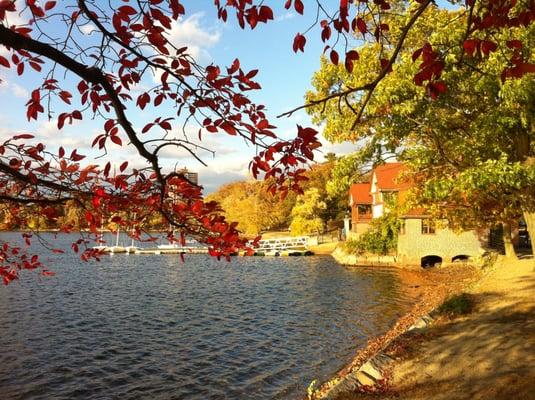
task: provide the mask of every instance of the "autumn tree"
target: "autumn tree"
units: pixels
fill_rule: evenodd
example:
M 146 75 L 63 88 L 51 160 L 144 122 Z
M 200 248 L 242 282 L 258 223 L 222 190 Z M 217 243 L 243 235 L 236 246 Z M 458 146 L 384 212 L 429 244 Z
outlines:
M 323 232 L 325 226 L 321 215 L 327 207 L 326 203 L 323 201 L 319 190 L 315 188 L 312 188 L 305 191 L 302 195 L 298 196 L 297 201 L 292 211 L 292 221 L 290 225 L 291 235 L 296 236 L 314 234 L 318 235 Z
M 510 243 L 510 223 L 523 215 L 533 236 L 534 187 L 534 119 L 535 89 L 533 76 L 527 75 L 514 80 L 501 80 L 502 72 L 508 63 L 507 50 L 520 45 L 515 41 L 508 41 L 499 35 L 495 36 L 504 47 L 493 51 L 489 43 L 468 55 L 465 49 L 449 53 L 450 61 L 470 63 L 471 68 L 457 68 L 441 72 L 441 80 L 450 90 L 433 100 L 424 89 L 412 84 L 417 67 L 413 62 L 414 51 L 418 52 L 416 43 L 426 37 L 432 46 L 436 43 L 453 48 L 466 35 L 465 26 L 460 21 L 461 12 L 431 9 L 426 12 L 426 19 L 416 24 L 414 30 L 408 35 L 406 44 L 415 44 L 400 53 L 400 62 L 375 91 L 362 115 L 361 123 L 353 129 L 354 113 L 346 107 L 340 113 L 333 113 L 331 109 L 314 108 L 313 114 L 318 121 L 326 121 L 326 133 L 332 140 L 351 139 L 360 142 L 361 151 L 346 159 L 360 165 L 376 161 L 382 157 L 394 154 L 410 165 L 415 183 L 415 201 L 412 205 L 424 206 L 435 216 L 448 219 L 452 228 L 488 227 L 500 223 L 505 225 L 505 242 Z M 357 85 L 362 74 L 353 74 L 324 62 L 314 79 L 316 90 L 310 97 L 321 96 L 339 81 L 348 86 Z M 527 45 L 522 56 L 531 63 L 535 57 L 531 50 L 535 44 L 535 29 L 531 26 L 516 29 L 516 37 Z M 362 68 L 375 63 L 373 50 L 369 45 L 361 48 Z M 508 254 L 514 255 L 509 244 Z M 352 176 L 350 170 L 344 176 Z
M 295 194 L 291 193 L 283 199 L 279 196 L 274 196 L 268 192 L 269 182 L 263 182 L 252 180 L 231 183 L 223 186 L 215 192 L 207 196 L 207 200 L 219 203 L 224 211 L 224 214 L 227 219 L 238 223 L 237 228 L 241 231 L 248 235 L 257 235 L 266 230 L 280 229 L 287 228 L 290 222 L 290 214 L 295 202 Z
M 244 70 L 237 59 L 227 68 L 214 65 L 202 66 L 189 54 L 187 48 L 177 48 L 168 39 L 172 25 L 187 11 L 178 0 L 113 1 L 105 2 L 86 0 L 58 2 L 19 1 L 1 0 L 0 5 L 0 66 L 14 70 L 23 79 L 40 79 L 27 102 L 26 117 L 30 121 L 42 118 L 56 119 L 58 130 L 78 120 L 96 118 L 102 120 L 102 131 L 89 141 L 104 154 L 113 150 L 113 146 L 131 146 L 146 163 L 146 169 L 132 169 L 124 162 L 116 172 L 110 165 L 83 164 L 84 156 L 75 149 L 52 151 L 43 143 L 35 143 L 33 134 L 16 132 L 0 145 L 0 196 L 15 212 L 21 204 L 36 206 L 42 218 L 55 224 L 60 214 L 60 205 L 73 200 L 84 210 L 84 219 L 94 236 L 102 219 L 111 217 L 114 224 L 127 225 L 118 210 L 137 217 L 128 224 L 139 227 L 155 213 L 159 213 L 173 226 L 182 242 L 186 235 L 195 237 L 208 245 L 213 256 L 225 256 L 247 245 L 233 224 L 226 222 L 217 203 L 203 201 L 201 189 L 179 172 L 164 172 L 160 158 L 161 152 L 170 147 L 181 149 L 203 164 L 199 150 L 211 151 L 191 142 L 185 129 L 196 123 L 199 138 L 208 133 L 241 137 L 258 148 L 258 154 L 251 163 L 251 172 L 257 177 L 260 173 L 274 180 L 274 190 L 299 190 L 299 178 L 304 171 L 303 164 L 313 157 L 312 150 L 319 146 L 316 130 L 298 127 L 298 136 L 292 140 L 278 140 L 263 105 L 255 104 L 248 98 L 247 92 L 261 88 L 254 78 L 257 72 Z M 17 277 L 19 268 L 34 269 L 42 266 L 37 256 L 28 255 L 4 242 L 0 255 L 2 262 L 0 272 L 6 284 Z M 148 115 L 151 108 L 160 110 L 157 118 L 148 120 L 138 129 L 130 122 L 135 109 L 142 110 Z M 243 22 L 243 13 L 254 9 L 247 3 L 221 6 L 216 2 L 220 18 L 226 20 L 227 9 L 235 9 Z M 254 21 L 248 17 L 246 23 L 253 28 L 258 23 L 274 19 L 270 7 L 260 5 Z M 82 252 L 82 259 L 99 256 L 84 237 L 73 244 L 73 250 Z M 157 80 L 157 85 L 143 85 L 148 80 Z M 90 36 L 84 33 L 88 26 L 93 30 Z M 68 232 L 70 225 L 65 224 L 61 228 Z

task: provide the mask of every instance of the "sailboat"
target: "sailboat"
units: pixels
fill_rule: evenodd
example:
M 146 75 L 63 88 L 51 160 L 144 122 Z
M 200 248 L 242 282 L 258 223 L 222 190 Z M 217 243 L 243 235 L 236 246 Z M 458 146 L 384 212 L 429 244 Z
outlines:
M 107 247 L 105 244 L 104 238 L 103 225 L 103 221 L 101 216 L 101 223 L 99 236 L 98 243 L 100 243 L 96 246 L 91 247 L 95 250 L 102 251 L 106 251 Z
M 139 247 L 135 246 L 134 235 L 133 237 L 134 231 L 134 229 L 132 229 L 132 232 L 131 245 L 124 248 L 127 254 L 134 253 L 136 253 L 137 250 L 139 250 Z
M 111 253 L 111 254 L 118 253 L 124 253 L 126 252 L 126 248 L 122 246 L 119 246 L 120 231 L 120 227 L 118 225 L 116 235 L 116 242 L 114 246 L 108 247 L 107 247 L 105 251 Z

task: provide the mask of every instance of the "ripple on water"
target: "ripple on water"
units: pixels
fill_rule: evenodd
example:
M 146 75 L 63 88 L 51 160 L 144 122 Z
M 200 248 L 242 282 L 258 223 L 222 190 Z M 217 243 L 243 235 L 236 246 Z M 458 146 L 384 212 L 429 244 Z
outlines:
M 369 337 L 386 331 L 408 307 L 410 301 L 404 294 L 394 271 L 386 269 L 346 270 L 327 257 L 287 258 L 236 258 L 230 263 L 216 261 L 204 256 L 190 256 L 185 264 L 173 257 L 115 255 L 95 264 L 80 263 L 73 255 L 61 259 L 46 255 L 57 274 L 53 279 L 41 279 L 26 273 L 21 281 L 0 290 L 0 322 L 3 345 L 0 354 L 0 397 L 8 399 L 242 399 L 298 398 L 313 379 L 325 379 L 350 359 L 356 347 L 365 343 Z

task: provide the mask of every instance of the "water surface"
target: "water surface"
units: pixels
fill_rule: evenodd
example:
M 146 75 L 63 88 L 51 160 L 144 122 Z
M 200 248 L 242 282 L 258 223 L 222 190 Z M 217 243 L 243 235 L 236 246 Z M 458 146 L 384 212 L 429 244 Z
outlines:
M 286 399 L 301 398 L 312 379 L 325 379 L 351 359 L 356 347 L 361 346 L 371 337 L 386 331 L 409 306 L 410 300 L 404 296 L 394 270 L 346 269 L 338 265 L 329 256 L 272 258 L 242 257 L 220 262 L 203 255 L 188 256 L 183 264 L 176 255 L 106 255 L 101 262 L 83 263 L 73 254 L 42 256 L 58 275 L 51 278 L 39 278 L 37 274 L 23 273 L 21 280 L 0 289 L 0 332 L 2 343 L 0 354 L 0 399 Z M 65 240 L 55 245 L 66 247 L 70 242 Z

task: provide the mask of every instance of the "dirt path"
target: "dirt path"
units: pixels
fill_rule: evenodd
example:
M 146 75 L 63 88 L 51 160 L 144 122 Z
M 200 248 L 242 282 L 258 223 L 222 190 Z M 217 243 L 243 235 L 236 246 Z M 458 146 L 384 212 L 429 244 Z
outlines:
M 422 400 L 433 399 L 442 400 L 459 399 L 535 399 L 535 264 L 533 260 L 523 260 L 513 263 L 500 263 L 470 291 L 475 301 L 475 312 L 466 317 L 434 325 L 426 334 L 424 338 L 413 343 L 394 367 L 391 394 L 383 395 L 378 398 Z

